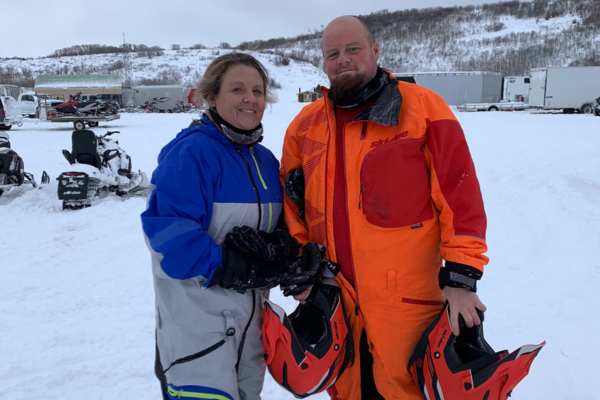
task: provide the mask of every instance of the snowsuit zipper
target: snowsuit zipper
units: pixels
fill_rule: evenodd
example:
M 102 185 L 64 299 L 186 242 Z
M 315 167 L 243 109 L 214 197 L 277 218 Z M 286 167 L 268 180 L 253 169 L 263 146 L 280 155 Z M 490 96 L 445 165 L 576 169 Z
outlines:
M 245 157 L 242 155 L 241 150 L 238 144 L 234 142 L 234 146 L 237 152 L 243 160 L 246 166 L 248 174 L 250 179 L 257 198 L 258 212 L 258 220 L 257 224 L 256 229 L 260 229 L 261 224 L 262 220 L 262 211 L 260 195 L 258 188 L 256 184 L 249 164 Z M 257 170 L 258 172 L 258 167 Z M 260 177 L 260 172 L 259 175 Z M 262 176 L 261 179 L 262 181 Z
M 345 148 L 346 142 L 345 138 L 346 128 L 349 124 L 343 127 L 342 143 L 343 159 L 341 161 L 343 164 L 343 170 L 344 186 L 346 205 L 347 212 L 346 217 L 346 225 L 349 229 L 350 225 L 350 215 L 349 217 L 350 209 L 349 205 L 350 201 L 348 194 L 347 175 L 346 162 L 346 153 Z M 352 244 L 350 231 L 349 230 L 347 235 L 348 241 L 349 256 L 353 277 L 354 275 L 354 286 L 356 298 L 355 299 L 355 314 L 358 315 L 359 303 L 359 297 L 357 281 L 358 281 L 355 268 L 354 261 L 354 255 L 352 251 Z M 363 122 L 363 132 L 364 130 L 364 124 Z M 340 162 L 337 159 L 336 162 Z M 356 121 L 350 122 L 352 123 Z
M 250 146 L 250 152 L 255 164 L 256 170 L 263 187 L 264 190 L 268 190 L 267 186 L 263 178 L 259 167 L 258 162 L 261 162 L 257 155 L 254 152 L 254 148 Z M 273 206 L 271 202 L 269 202 L 269 220 L 268 225 L 266 231 L 271 233 L 271 229 L 273 224 Z
M 241 152 L 240 146 L 236 143 L 233 144 L 237 152 L 243 160 L 246 166 L 249 177 L 257 197 L 258 213 L 258 220 L 256 229 L 260 229 L 262 218 L 262 210 L 259 190 L 254 179 L 251 168 L 248 162 Z M 252 309 L 250 317 L 241 336 L 240 343 L 238 350 L 238 358 L 235 367 L 236 371 L 239 375 L 239 365 L 241 361 L 244 346 L 247 333 L 255 313 L 256 304 L 256 294 L 255 290 L 252 290 Z M 257 173 L 264 189 L 268 189 L 263 179 L 258 165 L 257 158 L 254 154 L 253 148 L 250 146 L 250 152 L 256 167 Z M 272 223 L 272 206 L 269 202 L 270 215 L 269 216 L 269 225 L 267 231 L 269 231 Z
M 238 358 L 235 367 L 237 375 L 239 372 L 239 365 L 241 361 L 246 336 L 255 312 L 256 304 L 256 291 L 252 289 L 252 309 L 250 317 L 245 327 L 240 340 L 240 345 L 238 349 Z

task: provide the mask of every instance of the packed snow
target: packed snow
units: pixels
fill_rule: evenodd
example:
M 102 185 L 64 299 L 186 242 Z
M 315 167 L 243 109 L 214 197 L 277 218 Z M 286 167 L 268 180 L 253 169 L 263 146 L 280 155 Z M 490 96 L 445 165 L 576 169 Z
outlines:
M 26 170 L 39 180 L 43 169 L 49 173 L 52 182 L 37 189 L 19 187 L 0 196 L 0 358 L 0 398 L 4 400 L 77 398 L 94 399 L 160 399 L 159 386 L 153 374 L 154 352 L 154 298 L 149 253 L 143 239 L 139 215 L 145 208 L 144 198 L 123 200 L 110 196 L 95 202 L 91 208 L 63 212 L 57 196 L 57 175 L 71 169 L 60 150 L 70 148 L 72 125 L 30 121 L 9 131 L 13 148 L 24 158 Z M 595 362 L 600 354 L 594 338 L 599 326 L 592 297 L 600 285 L 600 258 L 597 253 L 600 240 L 600 118 L 586 115 L 537 114 L 530 112 L 499 112 L 495 113 L 457 113 L 468 140 L 481 185 L 488 217 L 488 239 L 490 263 L 479 286 L 479 295 L 488 308 L 484 325 L 488 342 L 498 351 L 547 341 L 527 376 L 513 392 L 513 400 L 597 400 Z M 160 149 L 197 115 L 189 114 L 122 114 L 120 120 L 102 124 L 93 131 L 120 130 L 115 138 L 133 159 L 133 166 L 151 175 Z M 267 109 L 264 116 L 265 144 L 280 158 L 285 128 L 303 105 L 297 102 L 297 90 L 327 83 L 322 72 L 310 66 L 295 64 L 278 69 L 268 65 L 283 88 L 277 91 L 279 101 Z M 263 392 L 263 400 L 293 399 L 267 375 Z M 296 304 L 274 288 L 271 298 L 291 312 Z M 323 392 L 314 399 L 328 399 Z

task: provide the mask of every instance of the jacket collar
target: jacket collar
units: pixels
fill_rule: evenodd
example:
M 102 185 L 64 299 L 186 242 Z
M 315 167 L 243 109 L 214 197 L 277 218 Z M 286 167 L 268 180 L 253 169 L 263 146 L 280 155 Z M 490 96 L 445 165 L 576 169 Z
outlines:
M 397 126 L 399 123 L 399 116 L 402 100 L 402 96 L 399 90 L 396 79 L 386 70 L 388 74 L 388 81 L 385 85 L 379 97 L 375 100 L 374 104 L 366 109 L 356 117 L 354 121 L 367 121 L 376 123 L 387 126 Z M 321 87 L 324 96 L 324 100 L 329 106 L 334 107 L 328 97 L 329 89 Z
M 163 148 L 159 154 L 158 161 L 160 162 L 165 155 L 180 141 L 197 132 L 202 133 L 218 141 L 224 145 L 233 147 L 233 143 L 228 139 L 226 135 L 219 130 L 214 123 L 203 114 L 200 120 L 194 120 L 188 128 L 184 129 L 176 135 L 176 137 Z

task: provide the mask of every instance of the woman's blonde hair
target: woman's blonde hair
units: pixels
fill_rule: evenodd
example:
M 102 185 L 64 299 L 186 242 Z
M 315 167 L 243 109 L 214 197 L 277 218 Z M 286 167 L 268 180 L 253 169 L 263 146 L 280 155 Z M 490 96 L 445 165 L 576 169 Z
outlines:
M 238 65 L 243 65 L 251 67 L 257 70 L 263 81 L 265 92 L 265 101 L 270 102 L 272 97 L 270 80 L 268 72 L 264 66 L 255 58 L 248 54 L 235 52 L 220 56 L 213 60 L 207 68 L 201 80 L 198 84 L 195 95 L 195 100 L 196 104 L 208 103 L 210 98 L 219 94 L 224 76 L 231 67 Z

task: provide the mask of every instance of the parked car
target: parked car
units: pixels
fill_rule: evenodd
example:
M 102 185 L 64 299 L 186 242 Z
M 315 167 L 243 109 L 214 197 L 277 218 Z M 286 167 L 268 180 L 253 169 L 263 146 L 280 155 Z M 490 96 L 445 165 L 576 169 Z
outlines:
M 10 130 L 13 125 L 21 126 L 23 123 L 23 117 L 20 110 L 18 104 L 14 98 L 10 96 L 0 96 L 0 130 Z
M 96 96 L 96 100 L 103 101 L 112 101 L 118 104 L 121 109 L 123 106 L 122 94 L 97 94 Z
M 31 117 L 37 117 L 39 114 L 39 106 L 44 105 L 47 107 L 53 107 L 64 102 L 61 100 L 55 99 L 51 96 L 47 94 L 30 92 L 26 92 L 24 93 L 20 93 L 17 99 L 17 103 L 20 109 L 22 115 L 27 115 Z

